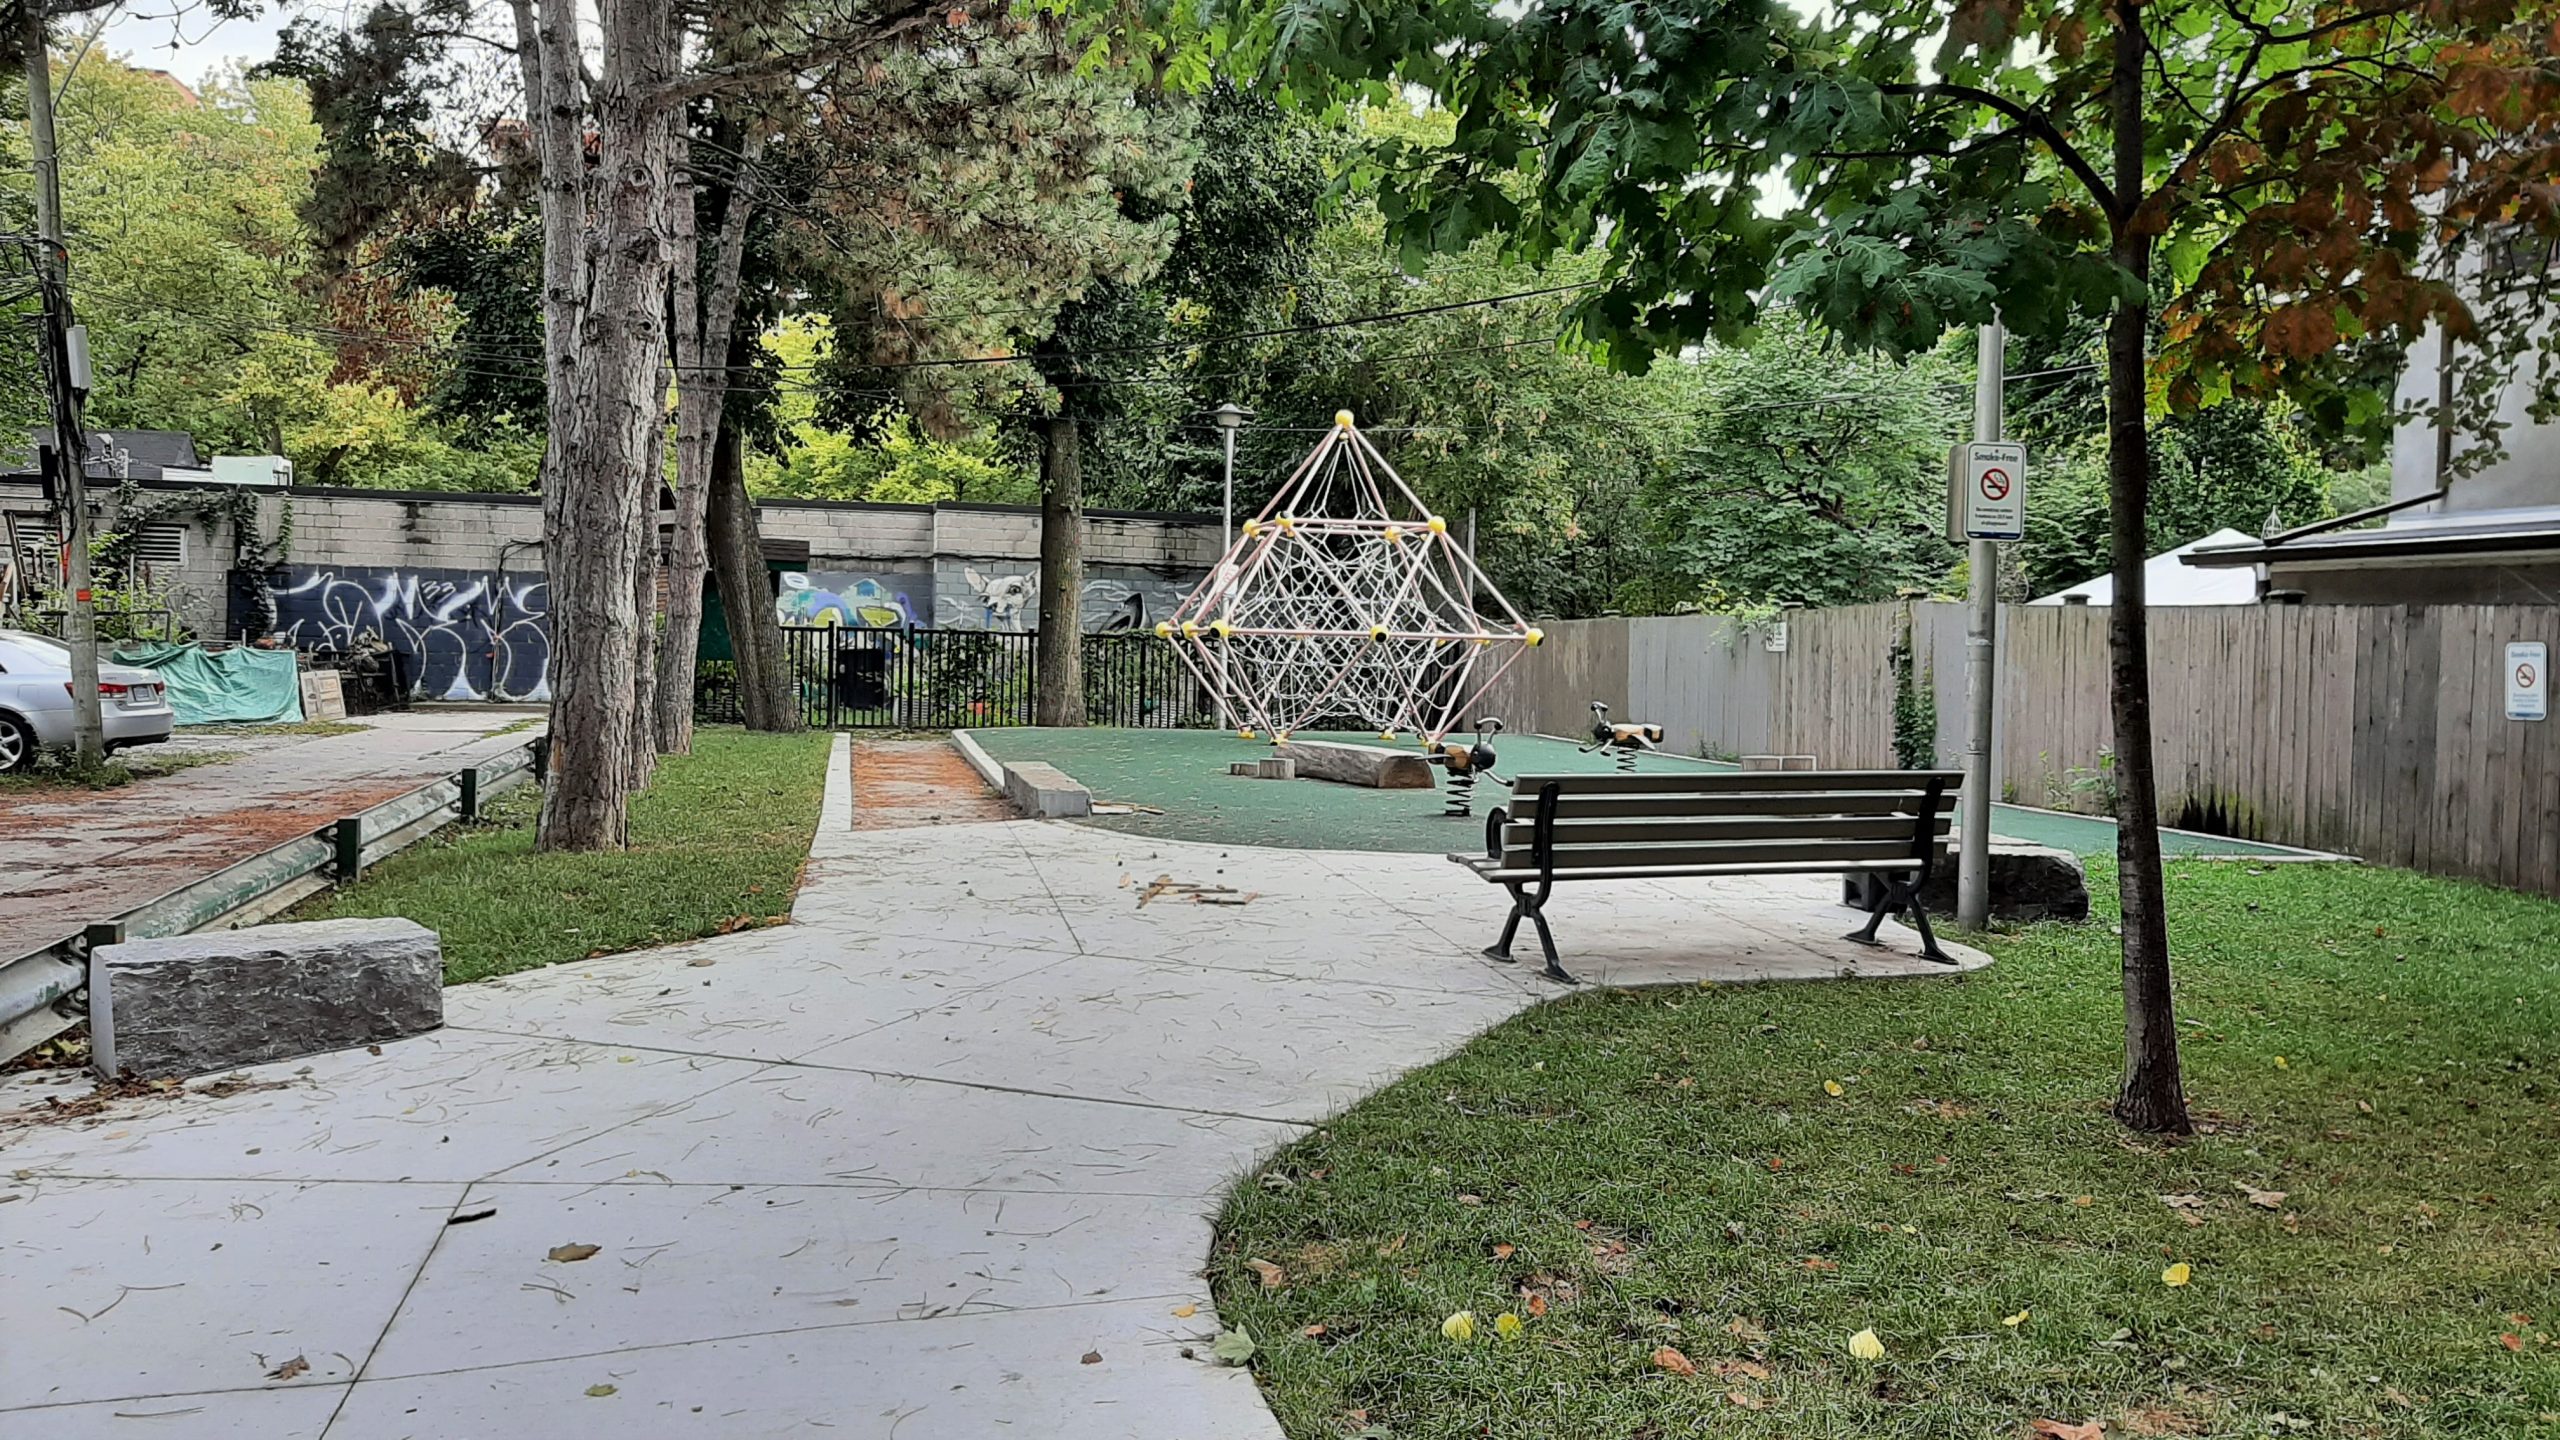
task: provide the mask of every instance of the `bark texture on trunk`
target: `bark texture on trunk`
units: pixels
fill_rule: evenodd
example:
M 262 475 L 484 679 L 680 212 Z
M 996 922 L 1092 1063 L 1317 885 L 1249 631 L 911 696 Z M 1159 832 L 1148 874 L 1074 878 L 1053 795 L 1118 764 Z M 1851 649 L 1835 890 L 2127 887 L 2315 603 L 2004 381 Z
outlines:
M 2148 304 L 2131 300 L 2118 302 L 2108 324 L 2106 349 L 2111 561 L 2116 588 L 2109 614 L 2111 714 L 2116 765 L 2122 981 L 2126 1025 L 2125 1068 L 2114 1112 L 2122 1124 L 2147 1132 L 2188 1133 L 2192 1127 L 2185 1106 L 2173 1009 L 2149 684 L 2144 566 L 2148 559 L 2147 512 L 2150 477 L 2145 376 Z M 2152 240 L 2136 209 L 2145 190 L 2142 85 L 2146 44 L 2137 3 L 2118 0 L 2110 99 L 2116 196 L 2114 258 L 2131 276 L 2147 282 Z
M 652 720 L 656 695 L 658 651 L 663 639 L 658 622 L 661 579 L 661 552 L 659 494 L 664 469 L 666 425 L 662 410 L 658 424 L 653 427 L 643 472 L 641 512 L 641 542 L 633 577 L 636 619 L 634 664 L 633 719 L 629 741 L 628 784 L 633 791 L 644 789 L 653 781 L 658 752 Z M 659 392 L 663 397 L 667 381 L 662 377 Z
M 546 790 L 537 844 L 544 850 L 599 850 L 625 844 L 635 725 L 639 725 L 637 573 L 653 512 L 656 479 L 646 468 L 663 421 L 664 309 L 669 260 L 666 225 L 670 130 L 648 92 L 667 80 L 675 62 L 674 28 L 667 0 L 605 0 L 598 13 L 604 46 L 592 103 L 595 162 L 578 234 L 590 246 L 574 328 L 546 334 L 552 352 L 569 346 L 567 386 L 556 385 L 549 399 L 552 430 L 545 498 L 545 546 L 553 611 L 555 699 L 551 722 L 553 777 Z M 544 127 L 577 126 L 576 108 L 556 105 L 557 94 L 574 94 L 579 57 L 574 8 L 555 0 L 543 6 L 541 68 L 547 77 Z M 576 189 L 554 190 L 553 144 L 543 144 L 547 284 L 553 267 L 554 209 L 578 198 Z M 573 135 L 573 165 L 584 166 L 584 140 Z
M 735 426 L 724 421 L 718 426 L 709 475 L 707 531 L 712 572 L 721 599 L 736 666 L 743 719 L 747 730 L 766 732 L 794 732 L 806 727 L 786 658 L 754 510 L 744 486 L 743 438 Z
M 1083 726 L 1086 718 L 1083 693 L 1081 607 L 1083 583 L 1084 508 L 1077 419 L 1064 411 L 1043 421 L 1041 465 L 1042 514 L 1040 604 L 1035 660 L 1038 678 L 1035 719 L 1042 726 Z
M 673 283 L 674 346 L 677 366 L 677 487 L 667 568 L 666 628 L 660 644 L 654 732 L 662 753 L 686 753 L 690 749 L 704 582 L 710 561 L 707 532 L 714 450 L 728 386 L 728 365 L 747 236 L 754 210 L 748 172 L 761 156 L 762 130 L 738 138 L 728 126 L 717 136 L 733 141 L 740 167 L 722 204 L 710 274 L 700 276 L 692 180 L 680 184 L 670 210 L 676 238 Z

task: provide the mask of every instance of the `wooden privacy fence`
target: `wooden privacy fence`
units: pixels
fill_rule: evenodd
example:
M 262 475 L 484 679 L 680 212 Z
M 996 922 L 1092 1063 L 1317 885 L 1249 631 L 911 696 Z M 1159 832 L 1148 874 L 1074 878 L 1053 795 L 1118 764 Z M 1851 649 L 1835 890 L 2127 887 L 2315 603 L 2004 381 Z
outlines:
M 2560 653 L 2560 606 L 2319 607 L 2163 607 L 2150 613 L 2155 745 L 2164 823 L 2560 894 L 2560 722 L 2505 719 L 2504 647 L 2511 641 L 2543 640 Z M 1782 628 L 1713 615 L 1546 623 L 1547 639 L 1479 707 L 1522 730 L 1580 735 L 1591 699 L 1609 702 L 1616 718 L 1665 724 L 1672 747 L 1691 754 L 1810 753 L 1827 769 L 1895 764 L 1896 644 L 1908 635 L 1910 687 L 1934 704 L 1936 760 L 1957 764 L 1966 746 L 1961 605 L 1919 602 L 1787 613 Z M 1992 745 L 1997 793 L 2020 803 L 2103 812 L 2113 780 L 2105 607 L 2005 607 L 1998 664 L 2001 706 Z

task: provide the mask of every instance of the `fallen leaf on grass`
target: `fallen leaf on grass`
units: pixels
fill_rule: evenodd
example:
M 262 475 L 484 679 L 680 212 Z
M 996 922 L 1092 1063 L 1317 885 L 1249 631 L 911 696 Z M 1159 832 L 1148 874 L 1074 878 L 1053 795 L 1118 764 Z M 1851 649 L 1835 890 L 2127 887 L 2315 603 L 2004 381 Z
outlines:
M 1651 1363 L 1658 1368 L 1673 1374 L 1683 1376 L 1695 1376 L 1698 1367 L 1685 1354 L 1675 1347 L 1664 1345 L 1652 1352 Z
M 1836 1272 L 1840 1268 L 1837 1262 L 1821 1256 L 1809 1256 L 1802 1259 L 1802 1268 L 1815 1272 Z
M 1320 1323 L 1307 1325 L 1301 1332 L 1307 1338 L 1319 1338 L 1327 1333 L 1327 1327 Z
M 1886 1348 L 1871 1327 L 1860 1331 L 1848 1338 L 1847 1349 L 1854 1358 L 1870 1362 L 1884 1359 Z
M 1497 1243 L 1492 1248 L 1492 1256 L 1497 1259 L 1509 1259 L 1515 1252 L 1515 1246 L 1509 1243 Z
M 2235 1187 L 2244 1193 L 2249 1204 L 2268 1210 L 2279 1210 L 2290 1192 L 2259 1189 L 2243 1181 L 2235 1181 Z
M 601 1383 L 588 1387 L 584 1394 L 591 1398 L 606 1398 L 618 1393 L 618 1387 L 608 1383 Z
M 2174 1209 L 2189 1210 L 2201 1210 L 2207 1208 L 2210 1203 L 2206 1196 L 2195 1193 L 2173 1195 L 2163 1194 L 2158 1197 L 2164 1204 Z
M 1476 1332 L 1476 1320 L 1472 1311 L 1461 1310 L 1447 1317 L 1440 1328 L 1445 1338 L 1462 1343 L 1473 1340 Z
M 280 1381 L 293 1379 L 309 1371 L 312 1367 L 304 1356 L 298 1355 L 267 1372 L 267 1378 Z
M 1845 1094 L 1844 1087 L 1836 1080 L 1825 1080 L 1823 1087 L 1825 1094 L 1837 1099 Z
M 1718 1360 L 1713 1367 L 1716 1377 L 1730 1381 L 1738 1378 L 1759 1381 L 1768 1381 L 1771 1377 L 1771 1371 L 1765 1366 L 1754 1361 L 1737 1359 Z
M 1243 1365 L 1252 1358 L 1258 1347 L 1246 1327 L 1239 1326 L 1232 1330 L 1221 1332 L 1210 1347 L 1215 1358 L 1229 1365 Z
M 2103 1440 L 2103 1427 L 2098 1421 L 2075 1423 L 2039 1418 L 2030 1422 L 2030 1433 L 2039 1440 Z
M 2177 1262 L 2165 1268 L 2161 1273 L 2161 1280 L 2164 1285 L 2171 1287 L 2184 1287 L 2190 1283 L 2192 1276 L 2192 1266 L 2186 1262 Z
M 1525 1328 L 1524 1323 L 1516 1313 L 1506 1311 L 1495 1318 L 1494 1327 L 1497 1335 L 1507 1341 L 1519 1339 Z
M 1768 1402 L 1765 1397 L 1742 1390 L 1736 1389 L 1727 1392 L 1725 1398 L 1728 1403 L 1750 1410 L 1757 1411 L 1765 1409 Z
M 1766 1343 L 1769 1338 L 1767 1331 L 1746 1317 L 1736 1316 L 1729 1320 L 1724 1328 L 1727 1333 L 1751 1346 L 1758 1346 Z
M 547 1252 L 546 1260 L 566 1263 L 582 1261 L 600 1253 L 600 1247 L 594 1244 L 574 1243 L 554 1247 Z
M 1525 1307 L 1531 1317 L 1542 1317 L 1547 1313 L 1548 1303 L 1544 1295 L 1531 1292 L 1526 1298 Z
M 2031 1310 L 2023 1308 L 2017 1313 L 2003 1318 L 2002 1323 L 2005 1327 L 2014 1328 L 2019 1326 L 2029 1318 Z
M 2499 1344 L 2511 1352 L 2520 1352 L 2524 1345 L 2523 1337 L 2519 1334 L 2510 1332 L 2503 1334 L 2499 1337 Z
M 1267 1289 L 1281 1288 L 1286 1282 L 1286 1273 L 1283 1267 L 1261 1259 L 1251 1259 L 1246 1262 L 1248 1267 L 1257 1274 L 1261 1287 Z

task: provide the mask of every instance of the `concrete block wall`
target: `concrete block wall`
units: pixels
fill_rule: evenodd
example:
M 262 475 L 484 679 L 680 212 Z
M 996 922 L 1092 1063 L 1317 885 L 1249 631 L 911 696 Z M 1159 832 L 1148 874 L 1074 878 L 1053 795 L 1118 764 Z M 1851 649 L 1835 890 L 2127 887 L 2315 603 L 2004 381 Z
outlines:
M 542 507 L 533 496 L 299 488 L 260 494 L 261 525 L 272 535 L 291 505 L 291 537 L 284 561 L 297 571 L 344 570 L 378 578 L 382 572 L 539 573 Z M 807 543 L 812 571 L 921 571 L 935 576 L 934 589 L 960 594 L 967 570 L 1020 575 L 1036 569 L 1041 527 L 1037 510 L 1022 507 L 877 505 L 828 502 L 760 504 L 760 527 L 766 539 Z M 1087 514 L 1087 563 L 1096 570 L 1129 577 L 1158 596 L 1185 590 L 1217 560 L 1220 528 L 1214 517 L 1101 511 Z M 233 541 L 227 523 L 186 517 L 190 530 L 185 567 L 172 580 L 183 618 L 202 634 L 224 634 L 228 619 Z M 0 506 L 35 520 L 43 517 L 42 493 L 32 481 L 0 480 Z

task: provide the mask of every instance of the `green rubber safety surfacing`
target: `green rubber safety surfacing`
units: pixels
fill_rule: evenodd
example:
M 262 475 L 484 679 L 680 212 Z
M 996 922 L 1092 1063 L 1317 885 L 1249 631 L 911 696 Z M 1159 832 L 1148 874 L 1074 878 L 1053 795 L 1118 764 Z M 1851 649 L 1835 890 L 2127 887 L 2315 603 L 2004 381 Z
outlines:
M 1483 816 L 1508 798 L 1507 786 L 1489 779 L 1478 782 L 1472 818 L 1444 818 L 1445 790 L 1383 790 L 1316 780 L 1272 781 L 1231 776 L 1230 763 L 1267 757 L 1272 747 L 1222 731 L 1159 729 L 1047 729 L 1007 727 L 970 730 L 970 736 L 997 762 L 1044 761 L 1091 789 L 1097 805 L 1137 807 L 1131 813 L 1099 815 L 1081 823 L 1132 835 L 1220 844 L 1417 853 L 1475 852 L 1483 846 Z M 2115 826 L 2107 819 L 1995 804 L 1994 835 L 2093 856 L 2115 852 Z M 1511 734 L 1494 737 L 1499 775 L 1605 773 L 1617 768 L 1614 759 L 1550 737 Z M 2301 857 L 2311 852 L 2188 832 L 2163 830 L 2163 851 L 2170 855 Z M 1733 765 L 1663 754 L 1638 756 L 1638 771 L 1735 770 Z M 1419 750 L 1412 738 L 1387 743 L 1371 732 L 1303 732 L 1295 738 Z

